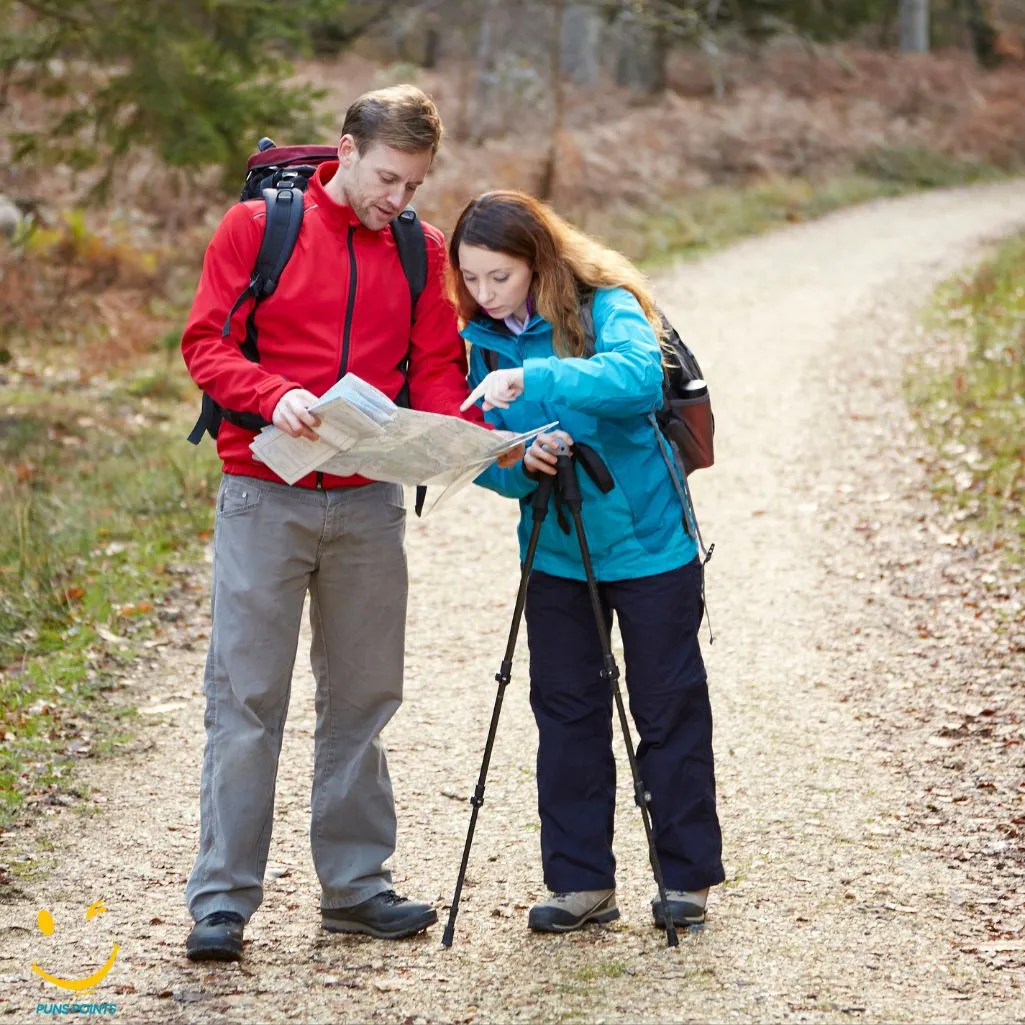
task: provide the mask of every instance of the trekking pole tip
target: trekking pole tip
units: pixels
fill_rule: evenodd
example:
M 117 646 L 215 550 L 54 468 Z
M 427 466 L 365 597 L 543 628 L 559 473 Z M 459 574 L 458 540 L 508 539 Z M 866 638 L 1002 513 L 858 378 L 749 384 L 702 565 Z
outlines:
M 454 937 L 454 928 L 450 922 L 446 927 L 442 939 L 442 945 L 447 948 L 451 948 Z

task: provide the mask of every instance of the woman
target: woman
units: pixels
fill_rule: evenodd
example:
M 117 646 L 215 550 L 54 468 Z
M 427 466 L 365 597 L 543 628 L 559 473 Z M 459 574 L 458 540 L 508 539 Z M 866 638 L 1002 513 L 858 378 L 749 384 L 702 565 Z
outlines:
M 538 437 L 515 467 L 489 469 L 477 482 L 521 503 L 521 555 L 530 531 L 530 497 L 542 474 L 554 474 L 557 443 L 586 443 L 604 459 L 616 486 L 604 494 L 586 473 L 579 473 L 584 527 L 607 619 L 617 617 L 623 641 L 630 706 L 640 738 L 637 753 L 642 778 L 650 792 L 655 841 L 676 926 L 703 922 L 708 888 L 723 881 L 720 828 L 716 814 L 711 712 L 697 633 L 703 610 L 697 545 L 684 526 L 684 511 L 648 415 L 662 403 L 661 321 L 643 276 L 625 258 L 579 232 L 534 198 L 511 190 L 486 193 L 465 207 L 450 242 L 451 287 L 471 350 L 469 405 L 478 399 L 495 427 L 520 432 L 558 419 L 562 430 Z M 616 769 L 612 748 L 612 702 L 576 535 L 563 533 L 554 514 L 542 526 L 526 601 L 531 703 L 539 731 L 537 777 L 544 879 L 553 896 L 530 909 L 529 926 L 535 931 L 562 932 L 618 918 L 612 846 Z M 594 354 L 586 359 L 580 302 L 593 289 Z M 658 899 L 651 905 L 657 926 L 666 926 Z

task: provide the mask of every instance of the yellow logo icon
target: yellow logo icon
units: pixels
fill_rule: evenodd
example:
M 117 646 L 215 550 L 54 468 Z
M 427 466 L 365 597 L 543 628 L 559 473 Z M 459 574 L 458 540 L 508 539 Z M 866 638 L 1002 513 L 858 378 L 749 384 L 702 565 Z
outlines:
M 92 988 L 102 982 L 115 963 L 120 947 L 114 942 L 110 956 L 104 965 L 91 975 L 78 979 L 69 979 L 59 978 L 47 972 L 35 962 L 31 970 L 48 982 L 62 989 L 79 992 L 83 992 Z M 47 909 L 40 909 L 37 918 L 38 929 L 46 936 L 52 936 L 55 930 L 55 926 L 52 914 Z M 85 920 L 89 921 L 109 910 L 102 899 L 93 903 L 85 913 Z

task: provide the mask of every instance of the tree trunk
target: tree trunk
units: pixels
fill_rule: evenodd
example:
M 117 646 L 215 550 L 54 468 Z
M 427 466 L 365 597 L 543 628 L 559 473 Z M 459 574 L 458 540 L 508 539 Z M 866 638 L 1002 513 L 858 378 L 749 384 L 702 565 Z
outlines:
M 565 11 L 562 32 L 561 57 L 561 72 L 576 85 L 594 85 L 598 80 L 600 71 L 599 56 L 602 28 L 601 13 L 590 3 L 569 3 Z
M 555 0 L 552 11 L 553 22 L 550 49 L 550 70 L 553 101 L 553 119 L 547 155 L 538 188 L 538 197 L 543 200 L 549 200 L 554 190 L 558 154 L 558 140 L 562 127 L 564 108 L 564 91 L 562 81 L 561 64 L 565 7 L 564 0 Z
M 924 53 L 929 51 L 929 0 L 900 0 L 900 50 L 904 53 Z
M 983 0 L 966 0 L 966 21 L 974 54 L 979 64 L 984 67 L 990 68 L 999 63 L 999 57 L 996 51 L 996 44 L 998 33 L 992 22 L 990 14 Z
M 474 92 L 473 117 L 474 123 L 470 134 L 474 142 L 479 145 L 485 137 L 488 108 L 494 97 L 495 47 L 494 32 L 499 0 L 485 0 L 480 6 L 480 25 L 477 49 L 477 79 Z
M 439 28 L 435 24 L 431 24 L 425 29 L 424 36 L 424 48 L 422 65 L 425 69 L 432 70 L 437 68 L 438 64 L 440 45 L 441 40 Z
M 664 89 L 666 80 L 665 63 L 668 52 L 668 34 L 664 28 L 652 29 L 632 12 L 628 12 L 617 21 L 614 29 L 617 42 L 617 53 L 615 77 L 618 85 L 641 90 L 654 94 Z

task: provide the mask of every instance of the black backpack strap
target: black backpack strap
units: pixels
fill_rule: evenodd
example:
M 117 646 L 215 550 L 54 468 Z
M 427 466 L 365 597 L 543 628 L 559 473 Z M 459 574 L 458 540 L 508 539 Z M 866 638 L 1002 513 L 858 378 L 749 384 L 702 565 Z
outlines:
M 222 338 L 229 337 L 233 316 L 250 297 L 255 301 L 246 321 L 246 333 L 240 348 L 244 356 L 252 362 L 259 362 L 255 313 L 260 302 L 275 291 L 282 273 L 292 254 L 301 228 L 304 210 L 303 191 L 306 180 L 284 175 L 278 187 L 263 190 L 266 218 L 263 236 L 250 281 L 231 307 L 222 329 Z M 266 420 L 254 413 L 238 413 L 224 410 L 204 393 L 200 415 L 188 437 L 190 443 L 198 445 L 205 432 L 216 439 L 222 420 L 226 419 L 247 429 L 257 431 L 267 424 Z
M 413 208 L 407 208 L 390 224 L 399 257 L 410 291 L 411 320 L 415 320 L 416 305 L 426 286 L 428 269 L 426 239 L 422 223 Z M 426 486 L 417 486 L 416 491 L 414 509 L 416 516 L 421 516 L 426 498 Z M 409 407 L 408 380 L 403 386 L 395 400 L 398 405 Z M 408 353 L 400 366 L 404 374 L 408 374 L 409 358 Z
M 275 189 L 265 189 L 263 193 L 266 211 L 266 223 L 263 238 L 254 268 L 251 288 L 257 303 L 275 291 L 280 277 L 292 254 L 302 225 L 304 209 L 303 189 L 292 177 L 284 177 Z
M 487 370 L 491 372 L 497 371 L 499 367 L 499 360 L 498 353 L 494 350 L 483 348 L 479 348 Z
M 411 301 L 411 317 L 415 319 L 415 312 L 418 301 L 426 286 L 428 267 L 426 241 L 423 225 L 413 208 L 406 208 L 390 224 L 401 264 L 409 286 Z
M 417 517 L 421 517 L 427 494 L 427 488 L 423 485 L 416 486 L 414 510 Z
M 222 331 L 222 338 L 229 337 L 232 318 L 240 307 L 252 296 L 255 305 L 275 291 L 280 277 L 291 256 L 301 228 L 304 209 L 302 189 L 287 179 L 280 188 L 264 190 L 265 214 L 264 232 L 249 284 L 238 297 L 227 315 Z M 252 332 L 247 331 L 247 338 L 242 344 L 242 351 L 251 361 L 258 362 L 258 353 L 255 347 L 255 338 L 248 337 Z
M 584 332 L 584 348 L 582 358 L 589 358 L 596 354 L 596 332 L 594 320 L 595 289 L 588 289 L 581 295 L 580 310 L 580 317 Z
M 194 445 L 199 445 L 204 433 L 209 433 L 212 438 L 216 439 L 222 418 L 220 408 L 207 394 L 203 392 L 200 415 L 188 436 L 188 441 Z
M 411 321 L 415 319 L 416 306 L 426 286 L 428 266 L 426 239 L 422 223 L 412 208 L 407 208 L 390 224 L 401 265 L 410 291 Z M 408 381 L 409 355 L 408 350 L 397 367 L 406 379 L 394 401 L 401 407 L 410 408 Z
M 226 317 L 222 330 L 221 338 L 227 338 L 230 334 L 231 322 L 235 314 L 246 301 L 253 296 L 253 281 L 252 278 L 250 282 L 240 294 L 230 309 Z
M 615 482 L 606 464 L 596 450 L 585 443 L 577 441 L 573 444 L 572 453 L 573 459 L 580 464 L 602 494 L 606 494 L 615 488 Z

